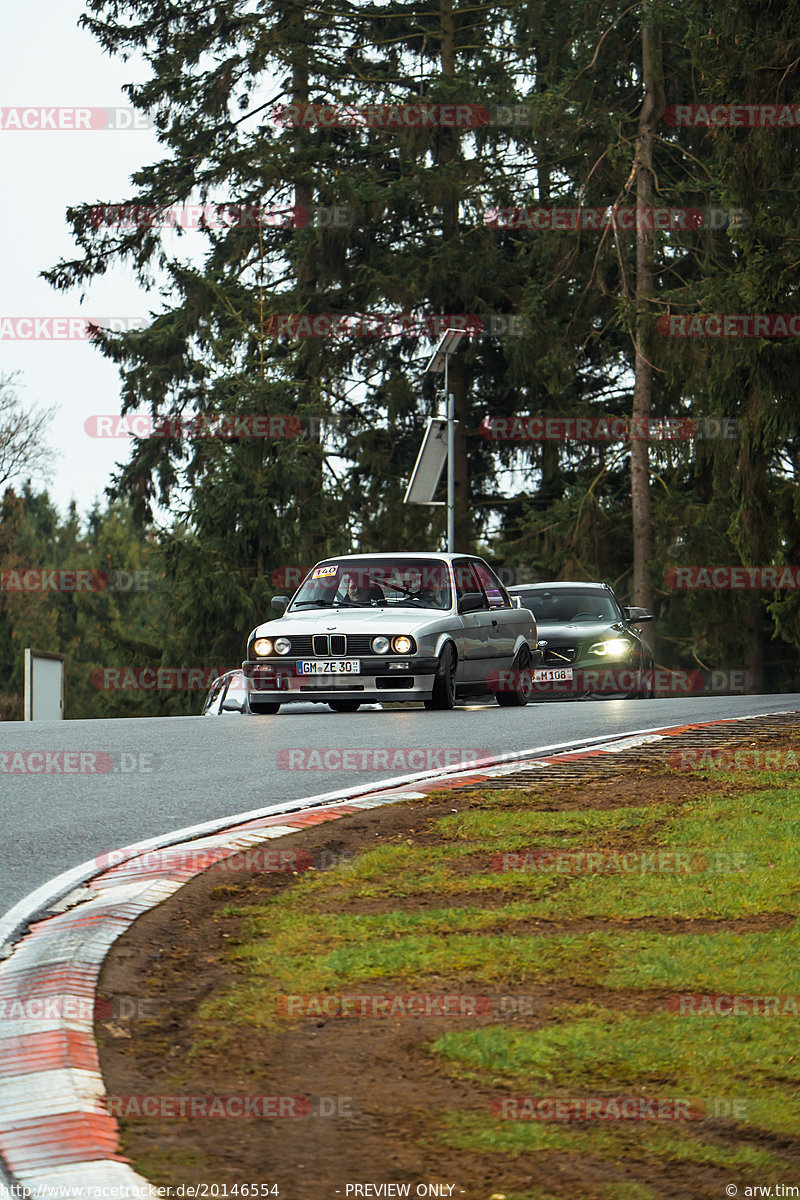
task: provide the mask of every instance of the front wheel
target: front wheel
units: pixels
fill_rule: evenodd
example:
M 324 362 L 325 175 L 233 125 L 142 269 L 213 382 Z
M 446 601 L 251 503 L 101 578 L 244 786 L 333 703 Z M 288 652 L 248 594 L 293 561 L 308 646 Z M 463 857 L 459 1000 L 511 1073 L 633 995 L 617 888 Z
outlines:
M 328 706 L 332 711 L 342 713 L 354 713 L 360 708 L 360 702 L 353 700 L 328 701 Z
M 519 651 L 512 667 L 512 679 L 516 686 L 513 690 L 497 691 L 495 694 L 498 705 L 505 707 L 527 706 L 533 688 L 531 672 L 532 655 L 529 647 L 526 643 Z
M 455 695 L 456 687 L 455 674 L 456 666 L 455 655 L 452 645 L 447 644 L 440 655 L 430 699 L 424 701 L 425 708 L 429 710 L 452 710 L 455 705 Z
M 628 693 L 626 698 L 642 700 L 655 698 L 654 685 L 654 666 L 638 671 L 638 686 L 636 690 Z

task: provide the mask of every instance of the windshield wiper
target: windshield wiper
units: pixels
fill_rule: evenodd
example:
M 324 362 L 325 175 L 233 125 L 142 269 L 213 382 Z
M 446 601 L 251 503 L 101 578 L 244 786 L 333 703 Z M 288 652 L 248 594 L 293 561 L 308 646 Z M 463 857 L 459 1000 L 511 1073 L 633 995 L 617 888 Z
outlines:
M 322 600 L 318 600 L 302 599 L 294 602 L 291 607 L 294 609 L 303 606 L 326 607 L 334 607 L 333 602 Z

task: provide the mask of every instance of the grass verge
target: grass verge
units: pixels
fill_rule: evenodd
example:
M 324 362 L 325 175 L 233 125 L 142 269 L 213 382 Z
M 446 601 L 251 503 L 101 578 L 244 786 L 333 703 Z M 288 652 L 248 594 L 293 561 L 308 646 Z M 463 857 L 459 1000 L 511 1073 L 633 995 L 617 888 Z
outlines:
M 235 971 L 231 985 L 199 1006 L 194 1026 L 199 1048 L 249 1026 L 280 1035 L 326 1014 L 302 1004 L 306 1017 L 287 1017 L 287 997 L 439 993 L 492 996 L 492 1008 L 456 1022 L 406 1022 L 430 1065 L 472 1102 L 426 1109 L 423 1140 L 429 1147 L 495 1156 L 499 1163 L 522 1156 L 562 1156 L 567 1163 L 630 1163 L 632 1179 L 584 1182 L 581 1194 L 601 1200 L 648 1200 L 654 1182 L 686 1167 L 723 1172 L 728 1179 L 793 1183 L 799 1174 L 800 1062 L 795 1033 L 800 1007 L 797 908 L 800 872 L 800 791 L 795 773 L 712 772 L 718 790 L 708 791 L 708 772 L 683 772 L 682 798 L 612 807 L 551 811 L 547 790 L 501 792 L 451 793 L 452 810 L 397 843 L 377 847 L 330 871 L 308 874 L 263 904 L 231 905 L 224 912 L 239 930 L 229 952 Z M 592 1119 L 547 1119 L 539 1100 L 687 1100 L 692 1116 L 651 1119 L 652 1105 L 639 1104 L 645 1119 L 617 1116 L 613 1102 Z M 503 1193 L 509 1200 L 568 1196 L 555 1177 L 545 1189 Z

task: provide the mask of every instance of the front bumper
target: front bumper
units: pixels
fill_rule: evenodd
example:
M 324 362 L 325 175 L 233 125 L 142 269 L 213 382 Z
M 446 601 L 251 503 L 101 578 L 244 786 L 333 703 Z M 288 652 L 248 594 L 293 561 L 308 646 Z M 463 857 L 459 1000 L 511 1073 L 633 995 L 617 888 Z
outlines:
M 359 657 L 361 670 L 359 674 L 325 675 L 297 675 L 294 660 L 248 660 L 241 664 L 251 702 L 287 704 L 302 701 L 356 700 L 362 702 L 397 702 L 430 699 L 438 661 L 435 656 L 403 659 L 370 655 Z
M 542 665 L 539 669 L 552 672 L 567 671 L 571 673 L 571 679 L 537 680 L 534 675 L 531 699 L 542 699 L 577 698 L 591 696 L 612 697 L 624 697 L 641 691 L 652 685 L 654 671 L 624 661 L 597 663 L 579 659 L 560 668 L 552 664 Z

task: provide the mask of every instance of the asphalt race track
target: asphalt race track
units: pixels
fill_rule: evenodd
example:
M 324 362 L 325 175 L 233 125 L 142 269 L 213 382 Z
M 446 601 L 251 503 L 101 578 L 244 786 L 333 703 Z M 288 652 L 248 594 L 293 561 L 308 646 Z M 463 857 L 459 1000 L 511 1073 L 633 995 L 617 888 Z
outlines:
M 523 750 L 541 751 L 567 742 L 697 721 L 800 710 L 800 693 L 792 695 L 537 703 L 518 710 L 482 705 L 442 713 L 410 708 L 336 715 L 323 706 L 312 712 L 284 709 L 275 717 L 164 718 L 99 721 L 4 723 L 0 729 L 0 914 L 49 879 L 104 852 L 183 827 L 406 773 L 382 769 L 325 771 L 287 768 L 288 751 L 335 748 L 488 752 L 498 755 Z M 48 773 L 13 773 L 13 753 L 51 755 L 25 760 L 38 769 L 48 765 Z M 81 763 L 103 773 L 80 773 Z M 53 758 L 57 753 L 72 754 L 69 759 Z

